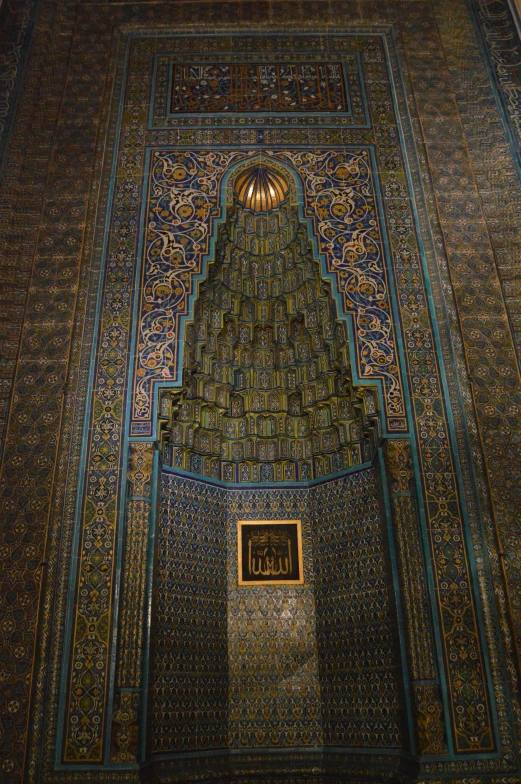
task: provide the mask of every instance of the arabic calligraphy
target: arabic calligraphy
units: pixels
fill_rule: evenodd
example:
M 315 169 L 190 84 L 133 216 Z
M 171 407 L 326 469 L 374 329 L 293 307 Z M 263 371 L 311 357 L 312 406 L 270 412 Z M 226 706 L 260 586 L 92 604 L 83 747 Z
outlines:
M 268 529 L 268 532 L 251 532 L 248 541 L 248 566 L 250 574 L 277 577 L 281 575 L 286 576 L 292 572 L 291 541 L 284 534 L 280 535 Z
M 256 583 L 270 584 L 283 583 L 303 583 L 302 556 L 300 521 L 239 521 L 239 584 L 244 585 Z
M 173 69 L 170 111 L 174 113 L 199 112 L 295 112 L 304 111 L 327 112 L 347 112 L 349 107 L 341 62 L 299 63 L 280 62 L 276 63 L 226 63 L 196 64 L 175 64 Z

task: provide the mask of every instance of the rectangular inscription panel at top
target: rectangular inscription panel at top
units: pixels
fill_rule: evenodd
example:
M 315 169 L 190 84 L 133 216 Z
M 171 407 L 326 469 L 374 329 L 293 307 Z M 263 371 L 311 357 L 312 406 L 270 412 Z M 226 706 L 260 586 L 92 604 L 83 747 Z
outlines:
M 153 91 L 149 123 L 149 129 L 184 128 L 250 128 L 273 127 L 282 130 L 300 128 L 370 128 L 361 62 L 358 52 L 335 53 L 307 51 L 288 55 L 263 52 L 262 57 L 254 53 L 223 53 L 163 52 L 155 55 Z
M 349 107 L 343 68 L 340 62 L 305 62 L 239 63 L 223 62 L 210 64 L 174 64 L 172 74 L 170 108 L 171 114 L 184 113 L 277 112 L 349 112 Z

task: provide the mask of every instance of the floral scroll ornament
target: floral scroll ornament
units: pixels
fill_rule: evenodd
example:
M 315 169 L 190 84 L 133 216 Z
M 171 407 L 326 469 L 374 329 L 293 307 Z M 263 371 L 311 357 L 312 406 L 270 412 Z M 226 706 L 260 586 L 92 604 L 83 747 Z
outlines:
M 136 367 L 136 384 L 134 400 L 134 419 L 138 421 L 151 420 L 151 381 L 175 381 L 177 372 L 177 344 L 179 340 L 179 319 L 187 310 L 189 296 L 192 292 L 194 275 L 201 273 L 203 256 L 207 253 L 214 219 L 219 214 L 218 184 L 221 177 L 238 153 L 210 152 L 156 152 L 152 155 L 143 281 Z
M 377 214 L 369 155 L 366 150 L 330 151 L 317 154 L 308 152 L 285 152 L 283 156 L 290 160 L 302 177 L 305 185 L 305 214 L 312 219 L 320 250 L 326 258 L 329 271 L 336 275 L 338 288 L 343 298 L 344 311 L 354 313 L 358 346 L 359 371 L 362 378 L 383 378 L 387 412 L 390 416 L 403 417 L 405 413 L 401 381 L 396 360 L 396 344 L 390 308 L 390 299 Z
M 208 252 L 214 219 L 219 216 L 219 189 L 221 178 L 232 163 L 256 152 L 246 152 L 157 151 L 152 156 L 139 332 L 134 403 L 134 421 L 150 422 L 152 410 L 152 382 L 157 381 L 176 381 L 180 317 L 186 313 L 195 275 L 201 272 L 204 255 Z M 376 207 L 369 155 L 366 150 L 316 152 L 267 151 L 265 155 L 292 164 L 304 181 L 306 215 L 312 219 L 320 251 L 326 258 L 329 271 L 335 274 L 345 311 L 355 314 L 359 373 L 362 378 L 382 378 L 384 383 L 387 414 L 391 417 L 404 417 L 402 386 L 396 361 L 395 340 L 391 318 L 389 294 Z

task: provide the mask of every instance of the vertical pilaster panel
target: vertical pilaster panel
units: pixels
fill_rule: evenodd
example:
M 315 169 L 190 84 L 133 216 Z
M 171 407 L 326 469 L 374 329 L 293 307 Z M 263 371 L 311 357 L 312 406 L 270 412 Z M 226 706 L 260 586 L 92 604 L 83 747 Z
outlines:
M 417 736 L 420 754 L 444 754 L 447 749 L 444 734 L 442 706 L 436 676 L 432 627 L 429 610 L 424 558 L 421 544 L 416 502 L 413 492 L 414 480 L 410 441 L 404 438 L 385 441 L 384 455 L 387 471 L 388 483 L 399 561 L 399 572 L 405 618 L 408 655 L 413 684 L 413 696 L 417 722 Z
M 138 723 L 141 706 L 142 662 L 147 570 L 147 548 L 150 520 L 152 488 L 151 483 L 153 465 L 154 445 L 150 442 L 134 442 L 130 444 L 128 471 L 128 498 L 126 508 L 123 578 L 120 600 L 115 704 L 112 721 L 111 752 L 111 761 L 117 763 L 137 762 Z

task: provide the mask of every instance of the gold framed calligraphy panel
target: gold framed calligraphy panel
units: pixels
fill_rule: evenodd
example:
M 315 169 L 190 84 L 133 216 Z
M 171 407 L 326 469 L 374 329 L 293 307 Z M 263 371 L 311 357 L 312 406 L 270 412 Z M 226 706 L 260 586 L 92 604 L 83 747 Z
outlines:
M 243 586 L 274 585 L 295 585 L 304 583 L 301 520 L 239 520 L 238 525 L 238 585 Z

